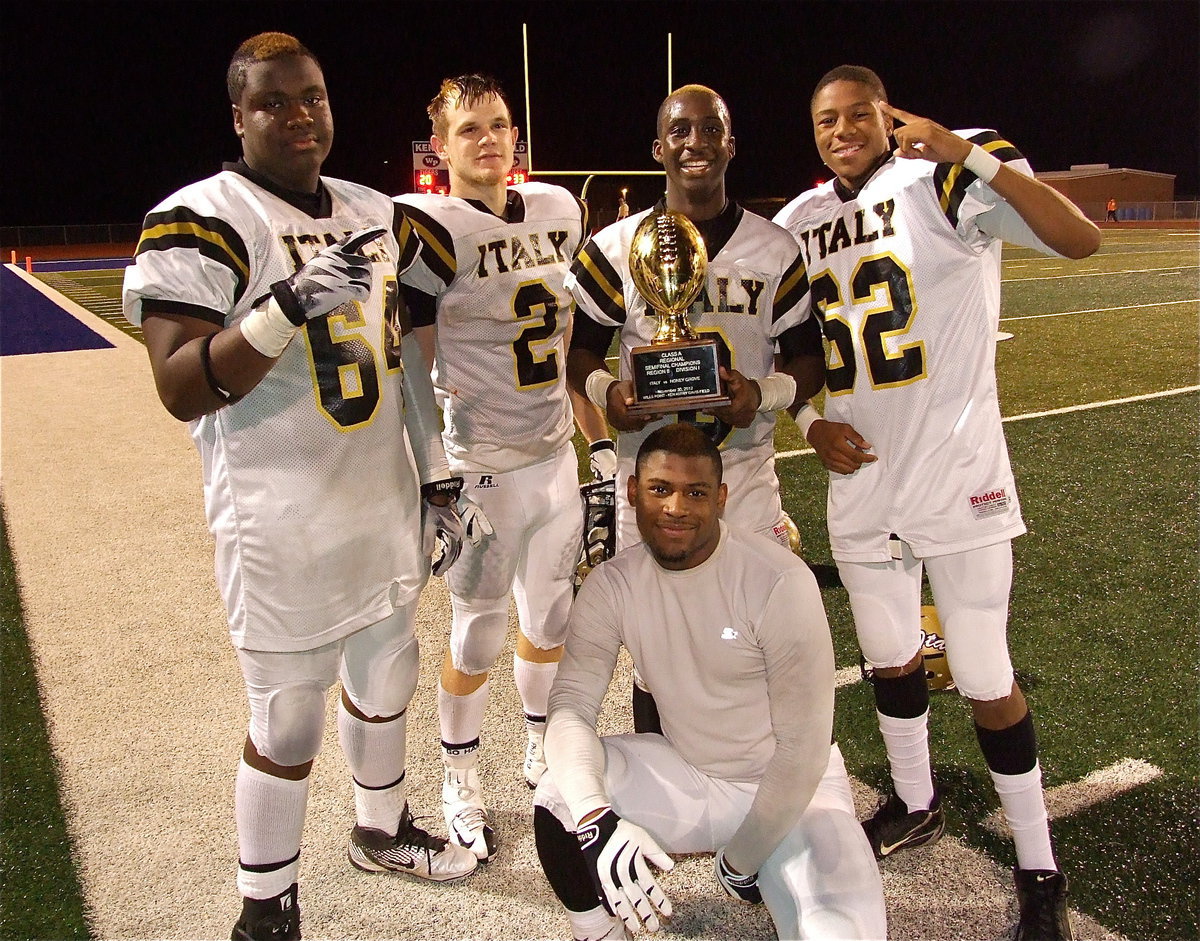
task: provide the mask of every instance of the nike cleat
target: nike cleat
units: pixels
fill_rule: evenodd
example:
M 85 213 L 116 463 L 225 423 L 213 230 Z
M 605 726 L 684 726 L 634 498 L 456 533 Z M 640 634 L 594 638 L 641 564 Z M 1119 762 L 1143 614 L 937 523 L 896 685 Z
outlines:
M 877 859 L 883 859 L 899 850 L 912 848 L 936 842 L 942 836 L 945 826 L 945 813 L 940 807 L 940 795 L 936 790 L 929 809 L 909 813 L 906 803 L 893 792 L 880 805 L 872 817 L 862 822 L 862 826 Z
M 458 845 L 430 834 L 415 825 L 407 803 L 400 819 L 397 835 L 393 837 L 380 830 L 356 825 L 352 830 L 348 853 L 351 864 L 360 870 L 373 873 L 396 872 L 436 882 L 451 882 L 471 874 L 477 867 L 478 861 L 474 853 Z
M 485 862 L 495 855 L 497 848 L 497 838 L 480 795 L 478 770 L 475 764 L 460 768 L 446 764 L 442 791 L 443 809 L 450 841 L 471 851 L 480 862 Z
M 1019 907 L 1019 921 L 1013 936 L 1013 941 L 1073 941 L 1074 937 L 1066 903 L 1068 883 L 1066 876 L 1059 871 L 1013 869 Z

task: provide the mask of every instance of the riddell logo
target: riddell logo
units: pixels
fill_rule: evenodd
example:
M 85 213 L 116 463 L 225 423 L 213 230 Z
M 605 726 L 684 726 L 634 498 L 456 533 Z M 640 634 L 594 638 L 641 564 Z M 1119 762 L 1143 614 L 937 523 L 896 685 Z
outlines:
M 975 519 L 979 520 L 1004 513 L 1010 506 L 1010 498 L 1005 488 L 1000 488 L 973 495 L 969 499 L 972 514 Z

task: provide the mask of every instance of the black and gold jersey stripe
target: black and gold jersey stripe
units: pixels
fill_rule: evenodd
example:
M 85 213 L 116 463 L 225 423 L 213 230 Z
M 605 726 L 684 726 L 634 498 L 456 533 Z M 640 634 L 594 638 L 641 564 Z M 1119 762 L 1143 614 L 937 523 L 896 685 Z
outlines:
M 589 214 L 587 204 L 577 197 L 572 197 L 574 198 L 580 212 L 581 229 L 580 242 L 575 248 L 573 255 L 577 256 L 587 238 L 589 230 L 588 222 Z
M 622 280 L 617 271 L 593 241 L 589 240 L 579 253 L 572 264 L 571 269 L 581 287 L 606 316 L 618 323 L 625 323 L 626 310 L 622 287 Z
M 235 276 L 235 303 L 245 291 L 250 277 L 250 257 L 243 239 L 229 223 L 218 218 L 201 215 L 188 207 L 176 206 L 164 211 L 150 213 L 145 220 L 142 233 L 135 251 L 135 257 L 151 251 L 164 251 L 176 248 L 196 250 L 202 255 L 227 267 Z
M 933 176 L 933 182 L 941 209 L 952 226 L 957 227 L 959 212 L 959 208 L 969 186 L 978 179 L 975 174 L 968 170 L 960 164 L 941 163 L 936 166 Z M 1001 137 L 993 131 L 983 131 L 968 138 L 971 143 L 978 145 L 1004 162 L 1023 159 L 1023 155 L 1009 142 Z
M 456 273 L 457 267 L 453 238 L 447 229 L 428 214 L 408 204 L 396 204 L 398 211 L 405 216 L 424 244 L 420 249 L 422 258 L 431 271 L 448 286 L 452 283 Z M 405 249 L 402 244 L 401 249 L 403 255 Z M 400 270 L 405 270 L 402 265 Z
M 772 317 L 773 322 L 792 309 L 809 291 L 809 283 L 803 258 L 801 253 L 797 252 L 796 258 L 783 274 L 773 302 Z
M 416 232 L 411 221 L 404 212 L 397 204 L 393 203 L 393 234 L 399 246 L 399 253 L 397 261 L 397 271 L 403 273 L 413 264 L 423 244 Z

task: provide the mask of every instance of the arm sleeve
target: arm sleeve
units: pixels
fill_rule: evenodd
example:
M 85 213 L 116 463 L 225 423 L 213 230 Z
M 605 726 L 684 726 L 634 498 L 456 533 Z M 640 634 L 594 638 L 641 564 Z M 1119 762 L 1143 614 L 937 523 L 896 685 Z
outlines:
M 401 358 L 403 367 L 402 386 L 404 398 L 404 421 L 406 433 L 411 447 L 421 484 L 451 477 L 441 438 L 439 415 L 435 400 L 432 380 L 422 352 L 415 338 L 410 333 L 401 343 Z
M 744 873 L 757 872 L 807 808 L 828 765 L 831 741 L 834 699 L 832 643 L 820 593 L 812 574 L 795 568 L 780 579 L 770 597 L 757 628 L 767 667 L 767 684 L 776 749 L 764 773 L 749 812 L 725 849 L 731 865 Z
M 620 614 L 615 601 L 615 593 L 602 567 L 593 571 L 582 587 L 572 607 L 569 621 L 566 646 L 549 698 L 545 748 L 547 764 L 576 824 L 588 812 L 609 803 L 604 777 L 605 763 L 603 746 L 596 730 L 597 717 L 615 668 L 621 643 L 617 625 Z

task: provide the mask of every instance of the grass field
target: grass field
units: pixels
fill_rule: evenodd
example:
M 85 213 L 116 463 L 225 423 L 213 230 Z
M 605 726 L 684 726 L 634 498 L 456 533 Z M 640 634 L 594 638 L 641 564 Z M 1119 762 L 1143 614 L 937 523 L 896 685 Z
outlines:
M 1180 939 L 1200 937 L 1196 886 L 1200 884 L 1200 755 L 1197 732 L 1200 671 L 1197 662 L 1197 391 L 1200 240 L 1195 232 L 1108 230 L 1100 253 L 1076 264 L 1013 248 L 1004 254 L 1002 329 L 1014 334 L 996 352 L 1002 408 L 1029 533 L 1014 543 L 1016 572 L 1009 634 L 1014 661 L 1037 718 L 1045 783 L 1075 810 L 1054 822 L 1060 860 L 1072 879 L 1072 905 L 1130 938 Z M 53 760 L 45 745 L 6 547 L 0 601 L 4 606 L 4 692 L 3 937 L 86 937 L 53 780 Z M 1005 866 L 1013 863 L 1011 845 L 982 823 L 998 805 L 971 730 L 969 708 L 952 693 L 935 698 L 931 726 L 934 761 L 954 833 Z M 824 526 L 825 475 L 790 423 L 782 423 L 776 437 L 785 505 L 802 529 L 806 558 L 819 565 L 831 563 Z M 837 735 L 852 773 L 878 788 L 886 782 L 885 760 L 866 684 L 856 683 L 838 692 Z M 120 270 L 41 275 L 45 282 L 129 332 L 119 314 Z M 1095 803 L 1096 788 L 1075 783 L 1128 758 L 1151 765 L 1162 774 L 1127 790 L 1117 786 Z M 845 591 L 832 584 L 824 590 L 841 668 L 858 663 Z M 55 873 L 52 892 L 36 889 L 46 872 Z M 28 843 L 39 847 L 36 854 L 16 851 Z

